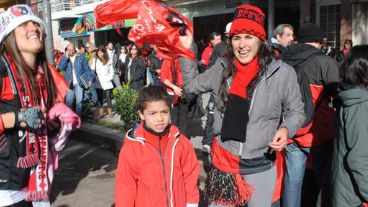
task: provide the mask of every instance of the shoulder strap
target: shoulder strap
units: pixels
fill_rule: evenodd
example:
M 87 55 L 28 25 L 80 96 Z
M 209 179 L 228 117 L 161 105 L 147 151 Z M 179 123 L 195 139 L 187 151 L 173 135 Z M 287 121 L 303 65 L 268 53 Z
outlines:
M 7 76 L 7 72 L 6 67 L 3 61 L 2 62 L 2 58 L 1 57 L 0 64 L 0 94 L 1 96 L 3 81 L 2 82 L 3 78 L 3 77 Z
M 9 77 L 12 90 L 15 97 L 19 97 L 14 99 L 15 103 L 17 106 L 21 106 L 21 103 L 19 99 L 20 98 L 18 95 L 18 90 L 16 86 L 16 82 L 11 72 L 10 66 L 9 64 L 3 55 L 0 55 L 0 97 L 3 90 L 3 78 L 5 77 Z
M 4 56 L 0 56 L 0 78 L 1 76 L 0 85 L 0 94 L 2 90 L 2 78 L 6 76 L 9 76 L 11 83 L 12 88 L 14 95 L 17 95 L 18 93 L 15 80 L 11 72 L 9 63 L 6 61 Z
M 95 61 L 94 68 L 95 74 L 97 72 L 96 69 L 97 65 L 96 67 L 97 63 L 97 57 L 95 57 Z

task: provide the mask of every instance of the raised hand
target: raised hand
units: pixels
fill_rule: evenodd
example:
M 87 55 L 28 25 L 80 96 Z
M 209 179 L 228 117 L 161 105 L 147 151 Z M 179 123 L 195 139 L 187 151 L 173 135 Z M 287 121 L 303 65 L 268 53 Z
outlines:
M 54 120 L 57 118 L 60 120 L 61 124 L 61 128 L 59 132 L 56 137 L 53 140 L 54 147 L 55 151 L 61 151 L 65 146 L 66 141 L 69 136 L 72 132 L 75 127 L 78 128 L 80 127 L 81 123 L 80 117 L 75 113 L 67 106 L 64 103 L 60 102 L 54 105 L 50 110 L 48 114 L 48 116 L 50 120 Z
M 20 127 L 24 127 L 31 130 L 36 130 L 41 128 L 43 123 L 44 123 L 44 116 L 42 110 L 38 107 L 29 107 L 31 108 L 21 109 L 17 114 L 17 121 Z

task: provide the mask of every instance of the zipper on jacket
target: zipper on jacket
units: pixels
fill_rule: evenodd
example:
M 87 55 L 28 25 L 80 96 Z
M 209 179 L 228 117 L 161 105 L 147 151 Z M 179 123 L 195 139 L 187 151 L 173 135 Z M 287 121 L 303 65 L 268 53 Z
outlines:
M 165 166 L 164 155 L 166 151 L 167 146 L 166 148 L 165 146 L 165 149 L 164 154 L 162 154 L 161 143 L 162 138 L 163 137 L 159 136 L 159 152 L 162 164 L 163 173 L 164 177 L 165 190 L 166 196 L 167 207 L 171 206 L 169 204 L 168 192 L 167 187 L 166 177 L 165 168 Z
M 257 88 L 261 82 L 265 81 L 267 79 L 271 76 L 278 70 L 279 70 L 279 68 L 275 68 L 277 69 L 273 70 L 270 74 L 266 75 L 266 77 L 260 80 L 255 87 L 255 90 L 253 92 L 251 102 L 250 108 L 248 114 L 250 116 L 253 106 L 255 94 L 256 94 Z
M 255 87 L 254 91 L 253 92 L 250 106 L 248 114 L 250 119 L 250 115 L 253 108 L 255 93 L 256 95 L 257 88 L 261 82 L 262 82 L 267 79 L 267 77 L 265 78 L 260 80 Z

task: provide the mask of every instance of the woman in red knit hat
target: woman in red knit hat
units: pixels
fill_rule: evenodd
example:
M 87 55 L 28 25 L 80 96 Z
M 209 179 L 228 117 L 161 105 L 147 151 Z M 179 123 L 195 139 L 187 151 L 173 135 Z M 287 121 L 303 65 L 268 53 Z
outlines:
M 288 137 L 293 137 L 296 131 L 302 124 L 305 118 L 301 96 L 296 74 L 293 68 L 279 60 L 273 59 L 271 50 L 265 41 L 266 37 L 264 26 L 265 15 L 257 6 L 243 5 L 236 9 L 234 18 L 229 34 L 230 46 L 222 59 L 213 66 L 195 78 L 184 89 L 189 92 L 198 93 L 213 91 L 216 101 L 214 129 L 215 137 L 212 147 L 213 166 L 208 176 L 205 193 L 211 206 L 236 206 L 246 204 L 250 207 L 271 206 L 276 178 L 275 159 L 275 151 L 281 151 L 286 147 Z M 183 44 L 189 45 L 192 40 L 188 31 L 187 35 L 181 38 Z M 186 64 L 195 64 L 186 60 L 181 67 L 186 67 Z

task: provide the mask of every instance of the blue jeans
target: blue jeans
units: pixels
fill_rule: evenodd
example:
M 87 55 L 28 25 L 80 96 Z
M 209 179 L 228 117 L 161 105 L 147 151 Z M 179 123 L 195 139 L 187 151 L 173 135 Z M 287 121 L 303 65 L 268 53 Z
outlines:
M 83 102 L 82 104 L 83 98 L 84 90 L 81 86 L 77 85 L 73 85 L 73 88 L 69 90 L 68 91 L 66 97 L 66 102 L 69 108 L 73 109 L 74 99 L 75 101 L 75 111 L 82 119 L 82 110 Z
M 287 146 L 286 151 L 286 167 L 287 165 L 285 176 L 283 195 L 282 197 L 283 203 L 283 207 L 301 207 L 301 192 L 305 169 L 307 157 L 310 152 L 310 148 L 300 148 L 297 144 L 293 143 Z
M 92 95 L 91 99 L 94 105 L 97 105 L 98 101 L 98 97 L 95 86 L 94 85 L 93 83 L 89 89 L 90 93 L 91 91 L 91 97 Z
M 321 146 L 310 148 L 306 148 L 300 147 L 295 143 L 289 144 L 286 149 L 286 170 L 284 184 L 283 194 L 282 198 L 283 202 L 283 207 L 301 207 L 301 195 L 303 180 L 305 172 L 306 166 L 306 161 L 309 154 L 311 153 L 313 157 L 312 161 L 314 173 L 315 173 L 318 185 L 321 187 L 325 179 L 326 173 L 330 163 L 331 159 L 332 141 Z

